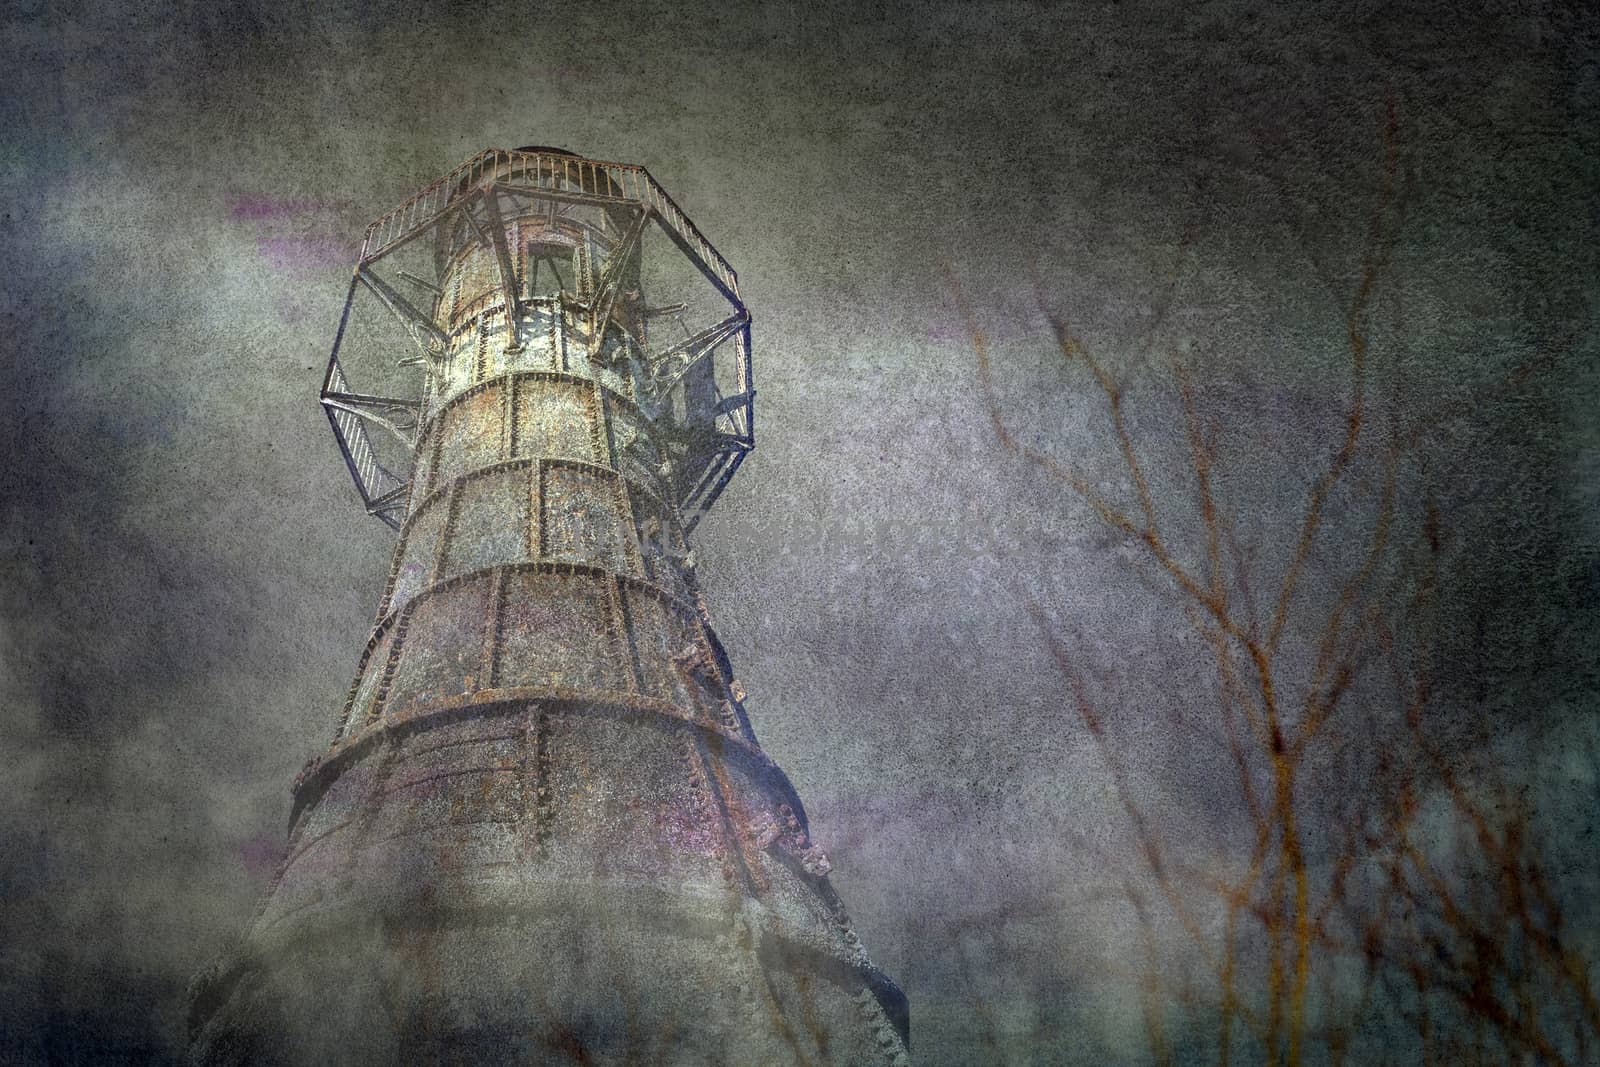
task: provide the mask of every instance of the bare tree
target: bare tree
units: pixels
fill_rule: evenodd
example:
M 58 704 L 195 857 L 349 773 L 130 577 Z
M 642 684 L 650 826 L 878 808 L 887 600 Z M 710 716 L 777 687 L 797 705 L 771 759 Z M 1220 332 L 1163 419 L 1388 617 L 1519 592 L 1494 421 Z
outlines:
M 1169 1011 L 1213 1021 L 1216 1062 L 1346 1062 L 1365 1035 L 1370 1046 L 1404 1032 L 1428 1063 L 1587 1062 L 1600 1048 L 1600 1011 L 1591 964 L 1573 945 L 1561 907 L 1568 896 L 1542 850 L 1539 829 L 1511 778 L 1486 760 L 1471 768 L 1435 732 L 1455 694 L 1436 677 L 1442 585 L 1457 542 L 1440 493 L 1451 477 L 1430 457 L 1437 435 L 1560 364 L 1565 346 L 1548 346 L 1488 385 L 1428 407 L 1399 397 L 1397 364 L 1374 359 L 1371 322 L 1406 209 L 1407 180 L 1392 107 L 1384 127 L 1382 177 L 1358 274 L 1346 288 L 1317 268 L 1342 310 L 1347 377 L 1338 427 L 1291 523 L 1254 531 L 1220 486 L 1249 473 L 1229 468 L 1229 411 L 1199 371 L 1154 345 L 1178 287 L 1175 280 L 1130 357 L 1114 364 L 1091 349 L 1034 286 L 1061 358 L 1100 395 L 1121 489 L 1013 431 L 998 400 L 991 346 L 953 275 L 948 281 L 967 326 L 992 433 L 1006 453 L 1055 485 L 1130 549 L 1134 570 L 1205 648 L 1204 668 L 1181 712 L 1222 746 L 1233 766 L 1237 868 L 1222 876 L 1188 861 L 1130 779 L 1130 757 L 1112 727 L 1115 717 L 1141 711 L 1117 707 L 1115 670 L 1093 662 L 1072 626 L 1031 594 L 1026 605 L 1069 691 L 1073 714 L 1100 751 L 1140 857 L 1140 868 L 1122 873 L 1125 899 L 1145 939 L 1140 983 L 1152 1056 L 1170 1063 Z M 1133 374 L 1150 374 L 1181 413 L 1181 442 L 1158 471 L 1128 407 Z M 1158 910 L 1180 928 L 1198 977 L 1173 966 L 1154 931 Z M 1192 519 L 1171 519 L 1170 496 L 1181 486 Z M 1328 788 L 1341 772 L 1361 774 L 1361 788 Z M 1277 557 L 1254 546 L 1277 533 Z M 1350 763 L 1351 739 L 1371 740 Z

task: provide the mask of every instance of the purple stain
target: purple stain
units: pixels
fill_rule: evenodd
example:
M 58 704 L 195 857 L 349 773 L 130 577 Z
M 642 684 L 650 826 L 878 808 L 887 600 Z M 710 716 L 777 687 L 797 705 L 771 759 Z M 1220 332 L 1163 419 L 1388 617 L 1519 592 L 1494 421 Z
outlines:
M 316 214 L 331 214 L 337 209 L 335 204 L 312 200 L 288 200 L 267 196 L 246 194 L 230 196 L 229 201 L 229 210 L 233 220 L 248 220 L 298 218 Z
M 277 839 L 268 835 L 249 839 L 238 848 L 238 857 L 241 864 L 252 877 L 264 880 L 272 876 L 282 855 L 283 844 Z
M 357 256 L 355 246 L 343 240 L 325 235 L 314 235 L 303 237 L 258 237 L 258 253 L 273 269 L 285 271 L 317 270 L 333 266 L 349 266 Z
M 663 804 L 653 812 L 656 837 L 679 851 L 706 856 L 714 855 L 722 843 L 715 826 L 701 807 L 692 801 Z
M 355 258 L 357 246 L 341 233 L 324 232 L 323 220 L 329 220 L 338 213 L 338 204 L 314 200 L 295 200 L 255 194 L 241 194 L 228 197 L 228 208 L 233 221 L 253 223 L 256 229 L 258 254 L 273 270 L 291 273 L 319 270 L 333 266 L 347 267 Z

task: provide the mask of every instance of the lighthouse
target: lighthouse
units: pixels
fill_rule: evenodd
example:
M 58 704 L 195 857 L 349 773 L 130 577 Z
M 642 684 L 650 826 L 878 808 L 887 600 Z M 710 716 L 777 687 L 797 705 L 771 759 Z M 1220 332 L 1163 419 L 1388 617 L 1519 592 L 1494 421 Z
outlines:
M 908 1064 L 906 997 L 871 963 L 829 878 L 830 859 L 810 834 L 801 797 L 759 744 L 697 579 L 690 535 L 755 445 L 750 323 L 734 271 L 646 170 L 547 148 L 483 151 L 374 221 L 363 240 L 319 398 L 366 511 L 396 531 L 391 571 L 329 744 L 294 780 L 287 853 L 237 948 L 195 981 L 189 1006 L 193 1056 L 198 1063 Z

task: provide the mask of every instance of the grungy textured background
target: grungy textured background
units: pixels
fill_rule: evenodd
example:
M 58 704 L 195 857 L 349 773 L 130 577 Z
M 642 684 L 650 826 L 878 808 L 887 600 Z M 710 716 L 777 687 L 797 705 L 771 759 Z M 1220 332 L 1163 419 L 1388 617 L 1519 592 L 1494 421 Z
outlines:
M 1230 492 L 1265 573 L 1282 565 L 1309 487 L 1337 441 L 1350 388 L 1344 312 L 1393 160 L 1387 267 L 1371 307 L 1374 411 L 1461 402 L 1412 475 L 1436 485 L 1451 546 L 1432 651 L 1442 680 L 1430 728 L 1460 764 L 1504 769 L 1544 827 L 1575 950 L 1595 956 L 1595 668 L 1600 489 L 1594 418 L 1600 60 L 1595 16 L 1549 3 L 1283 5 L 1230 0 L 1205 4 L 485 4 L 424 11 L 373 4 L 9 4 L 3 62 L 4 383 L 0 414 L 0 1058 L 8 1062 L 162 1062 L 180 1051 L 187 979 L 242 927 L 278 856 L 293 773 L 325 742 L 385 576 L 391 533 L 362 515 L 314 398 L 364 223 L 480 148 L 539 143 L 649 167 L 735 267 L 755 319 L 760 447 L 697 538 L 708 595 L 765 745 L 797 784 L 868 948 L 911 997 L 914 1048 L 923 1064 L 1136 1062 L 1152 1054 L 1139 961 L 1181 974 L 1189 941 L 1169 920 L 1140 926 L 1124 894 L 1141 863 L 1125 809 L 1028 604 L 1061 630 L 1101 691 L 1127 789 L 1178 846 L 1227 852 L 1234 815 L 1226 765 L 1180 725 L 1210 701 L 1161 588 L 1070 494 L 1001 446 L 986 409 L 957 287 L 989 341 L 995 398 L 1018 439 L 1129 499 L 1093 377 L 1061 361 L 1029 280 L 1095 351 L 1133 375 L 1127 405 L 1161 505 L 1193 532 L 1193 498 L 1159 457 L 1182 453 L 1182 411 L 1138 353 L 1181 353 L 1237 449 Z M 1363 732 L 1314 788 L 1329 819 L 1308 824 L 1313 862 L 1372 749 L 1401 741 Z M 1306 596 L 1326 595 L 1373 521 L 1350 499 L 1337 502 Z M 1179 1061 L 1211 1057 L 1213 1022 L 1180 1006 L 1167 1011 L 1165 1040 Z

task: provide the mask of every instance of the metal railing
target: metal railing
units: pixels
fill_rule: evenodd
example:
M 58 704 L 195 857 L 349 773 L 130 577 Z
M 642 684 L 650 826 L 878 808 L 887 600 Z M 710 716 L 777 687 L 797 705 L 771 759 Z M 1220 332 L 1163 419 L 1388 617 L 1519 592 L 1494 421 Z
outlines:
M 736 273 L 645 168 L 560 154 L 489 149 L 462 163 L 371 223 L 366 231 L 357 272 L 353 279 L 323 385 L 322 400 L 337 440 L 368 511 L 398 529 L 404 502 L 397 498 L 408 482 L 383 466 L 374 450 L 363 415 L 330 401 L 330 395 L 350 392 L 338 355 L 363 271 L 376 261 L 443 222 L 455 211 L 472 211 L 475 200 L 495 186 L 510 193 L 547 193 L 558 199 L 601 204 L 647 204 L 667 236 L 742 313 Z M 716 444 L 693 458 L 692 471 L 685 470 L 681 506 L 690 529 L 712 505 L 754 444 L 753 397 L 749 316 L 727 339 L 733 345 L 737 388 L 729 397 L 718 396 L 712 415 Z M 481 226 L 468 215 L 468 225 Z
M 643 166 L 586 159 L 574 156 L 488 149 L 450 171 L 374 221 L 367 229 L 361 255 L 363 264 L 376 260 L 443 218 L 457 199 L 477 191 L 482 185 L 501 179 L 507 187 L 540 189 L 604 201 L 630 201 L 648 204 L 655 210 L 665 227 L 735 300 L 739 300 L 737 274 Z
M 333 426 L 336 437 L 363 498 L 364 505 L 370 506 L 374 500 L 400 486 L 403 482 L 379 462 L 362 418 L 350 411 L 324 402 L 324 408 Z M 325 399 L 329 393 L 348 393 L 348 384 L 336 355 L 331 358 L 323 393 Z

